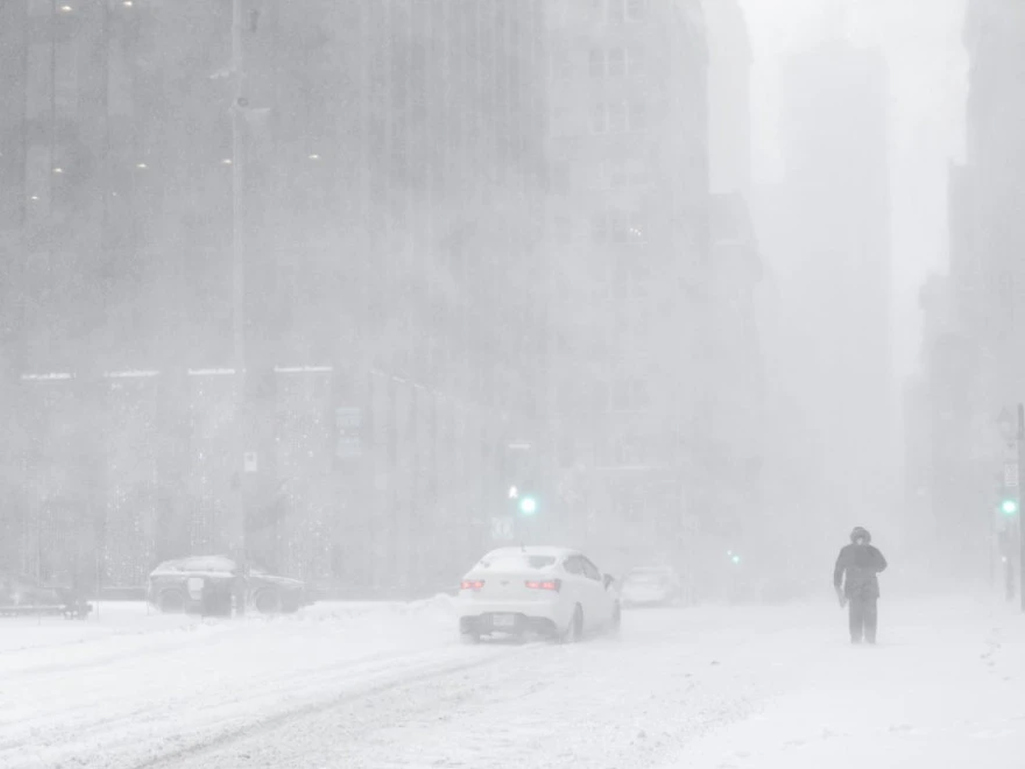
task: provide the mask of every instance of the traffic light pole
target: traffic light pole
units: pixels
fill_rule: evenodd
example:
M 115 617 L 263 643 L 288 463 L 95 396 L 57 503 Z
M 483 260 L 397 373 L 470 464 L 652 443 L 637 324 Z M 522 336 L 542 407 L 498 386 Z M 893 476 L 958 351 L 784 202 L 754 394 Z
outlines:
M 1019 548 L 1018 565 L 1020 606 L 1023 613 L 1025 613 L 1025 528 L 1022 524 L 1022 499 L 1021 484 L 1024 476 L 1025 466 L 1025 404 L 1019 403 L 1017 407 L 1017 421 L 1016 438 L 1018 473 L 1017 497 L 1018 505 L 1016 520 L 1018 531 Z

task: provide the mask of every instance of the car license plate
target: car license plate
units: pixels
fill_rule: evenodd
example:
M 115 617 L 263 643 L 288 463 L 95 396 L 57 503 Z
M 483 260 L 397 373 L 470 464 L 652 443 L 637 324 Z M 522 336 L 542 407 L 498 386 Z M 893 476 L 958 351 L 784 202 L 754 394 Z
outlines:
M 492 626 L 498 628 L 510 628 L 515 627 L 517 618 L 515 614 L 494 614 L 492 617 Z

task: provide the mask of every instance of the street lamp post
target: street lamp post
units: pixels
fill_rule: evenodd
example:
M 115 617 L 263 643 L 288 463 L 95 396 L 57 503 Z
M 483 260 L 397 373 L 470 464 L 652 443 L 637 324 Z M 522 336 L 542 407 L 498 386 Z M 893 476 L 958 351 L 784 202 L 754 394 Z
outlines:
M 244 237 L 245 217 L 244 194 L 244 166 L 245 154 L 242 131 L 243 109 L 246 103 L 244 92 L 245 81 L 243 47 L 243 15 L 242 0 L 232 0 L 231 65 L 233 85 L 233 100 L 230 108 L 232 143 L 231 167 L 232 171 L 232 302 L 233 358 L 235 374 L 235 449 L 232 464 L 234 471 L 235 510 L 233 530 L 233 543 L 237 551 L 236 560 L 243 574 L 247 573 L 249 557 L 247 517 L 244 458 L 247 448 L 246 422 L 248 418 L 246 348 L 246 257 Z M 236 597 L 237 613 L 245 613 L 245 590 L 238 590 Z

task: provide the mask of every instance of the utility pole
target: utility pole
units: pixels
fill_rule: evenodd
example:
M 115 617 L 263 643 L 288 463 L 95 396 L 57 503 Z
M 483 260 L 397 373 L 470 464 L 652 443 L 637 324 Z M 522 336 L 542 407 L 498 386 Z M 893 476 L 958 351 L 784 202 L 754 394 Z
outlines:
M 243 39 L 243 13 L 242 0 L 232 0 L 231 65 L 233 88 L 233 100 L 230 108 L 232 140 L 232 278 L 233 354 L 235 390 L 235 428 L 236 444 L 232 464 L 234 469 L 233 482 L 236 506 L 232 530 L 233 544 L 237 551 L 235 561 L 244 575 L 248 573 L 249 549 L 245 484 L 246 468 L 244 462 L 248 440 L 247 423 L 249 418 L 247 377 L 246 330 L 246 257 L 244 230 L 246 223 L 244 199 L 244 169 L 245 151 L 242 131 L 243 111 L 246 106 Z M 236 596 L 237 613 L 245 613 L 245 590 L 238 590 Z

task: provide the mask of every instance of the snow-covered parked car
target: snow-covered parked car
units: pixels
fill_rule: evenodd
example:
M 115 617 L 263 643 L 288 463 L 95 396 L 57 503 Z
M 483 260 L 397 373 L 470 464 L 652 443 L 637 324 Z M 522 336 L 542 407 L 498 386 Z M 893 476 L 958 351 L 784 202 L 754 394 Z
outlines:
M 45 583 L 31 577 L 14 573 L 0 572 L 0 616 L 36 615 L 38 614 L 59 615 L 69 619 L 84 619 L 92 610 L 92 606 L 76 591 L 66 585 Z
M 162 562 L 149 575 L 147 598 L 152 605 L 166 613 L 203 613 L 205 604 L 208 612 L 211 605 L 217 607 L 217 613 L 230 614 L 234 592 L 245 590 L 246 605 L 262 613 L 292 613 L 308 603 L 305 583 L 299 580 L 270 574 L 258 568 L 250 568 L 248 576 L 243 576 L 236 562 L 224 556 L 195 556 Z
M 618 629 L 620 624 L 620 605 L 617 585 L 612 577 L 603 573 L 584 555 L 572 549 L 534 546 L 502 548 L 488 553 L 462 578 L 459 596 L 459 629 L 464 641 L 477 642 L 482 636 L 539 634 L 552 639 L 575 641 L 590 633 Z
M 674 569 L 667 567 L 640 567 L 629 572 L 623 580 L 621 593 L 623 606 L 663 606 L 679 602 L 683 596 L 682 581 Z

